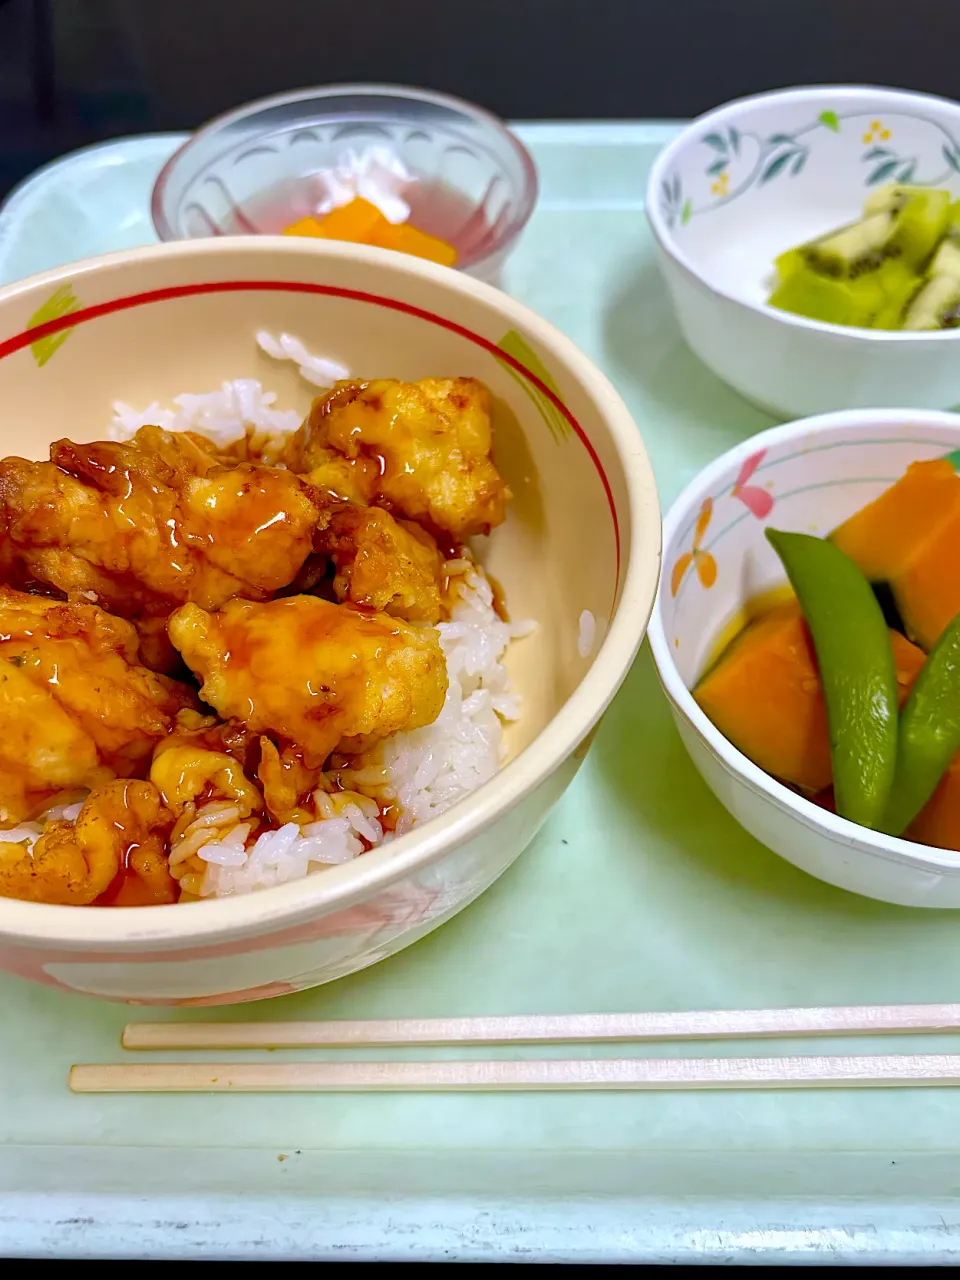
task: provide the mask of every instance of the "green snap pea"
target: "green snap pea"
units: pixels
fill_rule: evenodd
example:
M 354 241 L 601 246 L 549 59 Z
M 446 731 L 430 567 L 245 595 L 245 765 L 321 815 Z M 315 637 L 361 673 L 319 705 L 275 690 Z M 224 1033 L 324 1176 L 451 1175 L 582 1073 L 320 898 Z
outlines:
M 892 649 L 884 616 L 867 579 L 850 558 L 826 539 L 767 528 L 766 536 L 783 563 L 813 638 L 827 711 L 836 809 L 839 815 L 866 827 L 878 828 L 883 821 L 891 793 L 896 766 L 898 731 L 898 687 Z
M 896 771 L 890 803 L 884 826 L 891 834 L 900 835 L 927 803 L 951 760 L 960 747 L 960 615 L 956 616 L 941 635 L 922 668 L 900 716 Z

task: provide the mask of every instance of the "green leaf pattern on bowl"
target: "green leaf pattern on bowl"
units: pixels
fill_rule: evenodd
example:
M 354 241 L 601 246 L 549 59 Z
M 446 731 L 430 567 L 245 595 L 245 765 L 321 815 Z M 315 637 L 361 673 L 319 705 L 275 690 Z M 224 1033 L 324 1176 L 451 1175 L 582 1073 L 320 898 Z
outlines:
M 889 182 L 939 187 L 960 176 L 960 146 L 947 129 L 934 120 L 899 112 L 888 127 L 874 115 L 861 111 L 845 113 L 825 109 L 813 120 L 797 128 L 764 135 L 731 127 L 709 131 L 700 140 L 703 150 L 700 173 L 707 181 L 707 195 L 700 198 L 690 192 L 704 185 L 698 174 L 673 171 L 661 184 L 660 199 L 661 213 L 671 230 L 732 202 L 749 190 L 774 182 L 790 181 L 803 173 L 810 158 L 822 148 L 843 144 L 862 172 L 863 186 L 870 188 Z M 895 120 L 908 120 L 921 127 L 922 146 L 906 152 L 897 148 Z M 850 147 L 850 136 L 856 137 L 859 151 Z
M 35 328 L 67 315 L 72 314 L 80 309 L 80 304 L 73 293 L 72 284 L 67 284 L 57 289 L 37 310 L 27 322 L 27 329 Z M 65 328 L 41 338 L 31 344 L 31 352 L 38 367 L 42 368 L 51 358 L 73 332 L 73 328 Z
M 560 444 L 570 436 L 570 425 L 554 403 L 548 398 L 528 379 L 521 377 L 513 365 L 496 356 L 497 361 L 519 385 L 534 405 L 551 434 L 555 443 Z M 497 345 L 504 352 L 523 366 L 531 373 L 559 399 L 561 398 L 558 388 L 553 378 L 537 354 L 517 331 L 509 330 Z

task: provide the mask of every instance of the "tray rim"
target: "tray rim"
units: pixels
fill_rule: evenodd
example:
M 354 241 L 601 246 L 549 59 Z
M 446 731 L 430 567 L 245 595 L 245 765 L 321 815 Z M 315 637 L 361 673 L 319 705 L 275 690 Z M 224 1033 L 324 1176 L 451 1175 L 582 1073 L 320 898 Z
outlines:
M 787 1153 L 801 1175 L 793 1188 L 771 1181 L 771 1196 L 752 1200 L 721 1195 L 720 1159 L 714 1152 L 713 1191 L 670 1198 L 649 1191 L 626 1195 L 614 1188 L 659 1178 L 672 1153 L 562 1151 L 529 1153 L 547 1165 L 565 1166 L 566 1181 L 549 1193 L 518 1199 L 496 1194 L 497 1178 L 527 1156 L 460 1149 L 438 1153 L 363 1151 L 352 1194 L 186 1196 L 171 1193 L 149 1171 L 170 1146 L 123 1148 L 106 1144 L 69 1148 L 40 1144 L 0 1146 L 0 1250 L 6 1257 L 731 1262 L 872 1261 L 905 1264 L 960 1260 L 960 1202 L 951 1194 L 957 1159 L 953 1153 L 917 1153 L 905 1160 L 901 1151 Z M 630 189 L 609 200 L 577 196 L 551 179 L 550 153 L 567 147 L 596 162 L 601 151 L 620 147 L 659 148 L 681 127 L 681 121 L 519 122 L 515 127 L 547 162 L 542 206 L 642 208 L 642 189 Z M 7 215 L 64 168 L 94 151 L 167 137 L 172 144 L 185 134 L 116 139 L 66 154 L 19 182 L 0 206 L 0 277 Z M 199 1183 L 225 1158 L 240 1169 L 267 1168 L 281 1179 L 290 1163 L 277 1160 L 283 1153 L 252 1148 L 180 1149 Z M 359 1170 L 419 1168 L 421 1190 L 400 1196 L 364 1196 Z M 427 1194 L 422 1169 L 456 1159 L 469 1165 L 469 1177 L 458 1192 Z M 357 1152 L 315 1151 L 309 1154 L 330 1174 L 358 1160 Z M 686 1148 L 673 1163 L 675 1187 L 703 1156 Z M 587 1196 L 574 1184 L 604 1167 L 608 1190 Z M 924 1198 L 899 1196 L 895 1184 L 916 1173 Z M 869 1193 L 845 1196 L 840 1191 L 862 1173 Z M 65 1185 L 64 1169 L 79 1169 L 76 1186 Z M 901 1176 L 884 1180 L 886 1168 L 897 1165 Z M 744 1170 L 754 1153 L 736 1153 Z M 776 1161 L 774 1150 L 756 1156 Z
M 16 1191 L 0 1196 L 0 1243 L 6 1256 L 279 1259 L 694 1263 L 878 1262 L 903 1265 L 960 1261 L 960 1201 L 948 1192 L 957 1167 L 953 1153 L 926 1153 L 891 1161 L 888 1153 L 837 1152 L 825 1165 L 821 1152 L 802 1153 L 785 1176 L 774 1155 L 740 1154 L 732 1164 L 765 1164 L 777 1174 L 763 1201 L 739 1201 L 731 1194 L 651 1194 L 664 1162 L 672 1180 L 695 1179 L 699 1153 L 639 1157 L 632 1152 L 571 1153 L 575 1172 L 608 1178 L 611 1188 L 605 1195 L 572 1190 L 571 1169 L 552 1152 L 519 1157 L 481 1151 L 400 1153 L 194 1149 L 181 1194 L 157 1186 L 154 1147 L 114 1149 L 103 1156 L 83 1147 L 34 1148 L 22 1162 L 23 1147 L 0 1150 L 0 1186 L 35 1175 L 47 1182 L 53 1169 L 74 1170 L 77 1188 Z M 228 1153 L 237 1185 L 272 1179 L 274 1194 L 229 1193 L 195 1197 Z M 931 1194 L 922 1198 L 880 1194 L 897 1164 L 914 1165 Z M 517 1198 L 497 1193 L 497 1184 L 519 1165 L 522 1178 L 545 1185 L 560 1170 L 554 1185 L 539 1195 Z M 875 1182 L 870 1197 L 844 1195 L 843 1185 L 869 1171 Z M 439 1162 L 452 1190 L 440 1196 L 431 1186 Z M 724 1156 L 715 1152 L 707 1160 L 720 1177 Z M 402 1196 L 389 1191 L 405 1178 L 411 1190 Z

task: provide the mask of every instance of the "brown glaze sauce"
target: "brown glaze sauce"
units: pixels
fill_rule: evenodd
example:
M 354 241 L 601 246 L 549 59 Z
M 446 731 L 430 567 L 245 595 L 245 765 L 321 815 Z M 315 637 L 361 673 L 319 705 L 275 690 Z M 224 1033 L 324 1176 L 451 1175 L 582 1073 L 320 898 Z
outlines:
M 157 904 L 157 898 L 130 864 L 131 857 L 141 847 L 139 842 L 133 842 L 126 846 L 123 852 L 120 869 L 108 888 L 91 905 L 99 907 L 149 906 Z

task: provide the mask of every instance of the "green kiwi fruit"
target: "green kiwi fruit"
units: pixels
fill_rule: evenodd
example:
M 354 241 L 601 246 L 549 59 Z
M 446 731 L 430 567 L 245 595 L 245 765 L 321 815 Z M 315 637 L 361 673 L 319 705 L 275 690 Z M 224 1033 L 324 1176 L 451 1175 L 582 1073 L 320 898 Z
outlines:
M 904 313 L 901 328 L 908 331 L 933 331 L 960 327 L 960 278 L 947 274 L 930 277 L 917 292 Z
M 803 269 L 805 265 L 805 260 L 803 248 L 792 248 L 778 256 L 775 260 L 775 267 L 779 281 L 784 281 L 797 271 Z
M 942 241 L 932 257 L 928 270 L 928 274 L 931 278 L 941 275 L 945 275 L 960 280 L 960 238 L 955 238 L 948 234 Z
M 884 301 L 873 316 L 871 327 L 878 329 L 895 330 L 900 328 L 905 310 L 917 291 L 918 277 L 905 263 L 894 259 L 885 263 L 875 277 L 884 295 Z
M 879 281 L 879 273 L 869 274 L 852 280 L 827 277 L 807 267 L 800 267 L 780 283 L 769 300 L 770 305 L 789 312 L 824 322 L 848 326 L 869 327 L 875 314 L 884 306 L 886 299 Z
M 893 233 L 886 247 L 887 256 L 897 258 L 918 268 L 929 260 L 948 229 L 950 205 L 950 197 L 947 191 L 917 188 L 909 190 L 899 208 L 893 212 L 894 224 Z
M 863 219 L 787 251 L 776 259 L 778 283 L 769 299 L 769 305 L 813 319 L 848 326 L 921 331 L 960 327 L 960 200 L 952 204 L 949 191 L 892 183 L 871 193 L 865 202 Z
M 880 212 L 899 212 L 909 198 L 917 195 L 926 196 L 942 196 L 943 192 L 935 188 L 912 186 L 894 183 L 883 186 L 872 192 L 864 203 L 864 215 L 868 216 Z
M 889 212 L 881 212 L 851 224 L 798 248 L 805 266 L 817 273 L 836 279 L 851 280 L 878 269 L 886 259 L 888 246 L 895 232 L 895 216 Z

